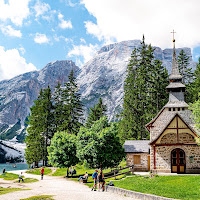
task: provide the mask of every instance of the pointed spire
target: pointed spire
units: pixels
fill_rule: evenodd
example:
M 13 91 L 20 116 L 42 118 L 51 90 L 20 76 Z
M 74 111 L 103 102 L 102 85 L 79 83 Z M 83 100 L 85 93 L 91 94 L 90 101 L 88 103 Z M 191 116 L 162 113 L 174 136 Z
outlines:
M 182 79 L 182 76 L 180 74 L 177 61 L 175 47 L 175 40 L 173 35 L 173 51 L 172 66 L 171 75 L 169 77 L 170 80 L 176 80 L 174 79 L 178 80 L 176 79 Z M 173 33 L 174 35 L 174 30 Z

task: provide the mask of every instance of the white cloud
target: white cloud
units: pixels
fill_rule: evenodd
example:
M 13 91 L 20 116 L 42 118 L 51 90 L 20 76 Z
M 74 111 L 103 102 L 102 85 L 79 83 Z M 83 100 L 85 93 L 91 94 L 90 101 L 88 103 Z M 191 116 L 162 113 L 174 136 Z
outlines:
M 36 33 L 35 37 L 34 38 L 35 43 L 43 44 L 44 43 L 49 43 L 49 40 L 45 34 Z
M 72 24 L 70 20 L 68 21 L 67 21 L 63 19 L 64 17 L 60 12 L 58 15 L 58 19 L 60 20 L 59 27 L 63 29 L 69 28 L 70 30 L 72 28 Z
M 32 0 L 11 0 L 3 1 L 5 0 L 0 0 L 0 20 L 5 21 L 9 19 L 16 25 L 19 26 L 23 25 L 22 24 L 24 19 L 26 19 L 29 15 L 30 14 L 29 7 L 29 2 Z
M 102 31 L 101 31 L 99 26 L 90 21 L 85 21 L 85 23 L 84 21 L 87 32 L 88 33 L 96 36 L 98 39 L 99 40 L 101 41 L 102 40 L 104 36 Z
M 49 4 L 42 2 L 38 0 L 37 1 L 34 7 L 33 7 L 36 13 L 36 17 L 40 17 L 38 16 L 42 15 L 47 12 L 51 9 Z
M 90 60 L 99 48 L 99 47 L 100 46 L 96 45 L 89 44 L 89 46 L 86 45 L 82 45 L 78 46 L 74 45 L 72 50 L 68 52 L 67 56 L 69 57 L 78 56 L 82 56 L 84 61 L 84 63 L 85 63 Z M 76 60 L 80 63 L 76 63 L 80 65 L 84 64 L 80 61 L 80 60 Z
M 1 28 L 2 33 L 5 35 L 16 37 L 17 37 L 21 38 L 22 36 L 22 34 L 20 30 L 16 30 L 14 29 L 9 25 L 4 27 L 3 25 Z
M 200 29 L 199 23 L 200 17 L 199 9 L 200 5 L 200 0 L 162 0 L 126 0 L 125 2 L 122 0 L 82 0 L 82 4 L 84 4 L 86 8 L 96 19 L 97 23 L 95 24 L 91 22 L 84 22 L 88 33 L 94 35 L 100 40 L 106 40 L 114 38 L 118 41 L 137 39 L 142 39 L 142 35 L 144 34 L 148 43 L 152 43 L 152 45 L 158 45 L 164 48 L 172 46 L 172 36 L 170 32 L 174 29 L 178 33 L 175 35 L 176 41 L 176 46 L 179 47 L 186 46 L 193 47 L 200 44 L 200 39 L 199 35 Z
M 21 47 L 20 45 L 19 50 L 23 56 L 26 52 L 26 51 L 22 45 Z
M 73 7 L 77 6 L 77 3 L 75 3 L 70 0 L 65 0 L 67 6 Z
M 85 39 L 84 38 L 80 38 L 80 42 L 82 43 L 86 43 Z
M 0 46 L 0 72 L 1 70 L 0 76 L 0 80 L 8 79 L 12 78 L 17 75 L 31 71 L 36 70 L 36 67 L 31 63 L 27 63 L 25 59 L 24 58 L 20 56 L 19 51 L 16 49 L 4 50 L 6 49 L 2 46 Z

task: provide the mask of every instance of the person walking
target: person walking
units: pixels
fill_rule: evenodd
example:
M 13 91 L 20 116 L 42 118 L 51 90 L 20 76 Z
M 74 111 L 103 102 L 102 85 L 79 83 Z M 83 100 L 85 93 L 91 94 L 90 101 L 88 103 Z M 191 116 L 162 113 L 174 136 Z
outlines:
M 104 175 L 102 170 L 101 168 L 99 175 L 98 173 L 99 187 L 99 191 L 100 189 L 100 185 L 102 189 L 102 192 L 104 192 L 104 186 L 105 182 L 104 179 Z
M 21 179 L 23 183 L 24 181 L 22 177 L 22 171 L 19 175 L 19 183 L 20 183 Z
M 4 167 L 3 170 L 2 176 L 6 177 L 5 176 L 6 171 Z
M 43 180 L 44 172 L 44 168 L 42 166 L 41 168 L 41 180 Z
M 94 180 L 94 184 L 91 191 L 94 191 L 92 190 L 96 191 L 97 181 L 98 174 L 98 170 L 96 169 L 94 173 L 93 172 L 92 177 Z

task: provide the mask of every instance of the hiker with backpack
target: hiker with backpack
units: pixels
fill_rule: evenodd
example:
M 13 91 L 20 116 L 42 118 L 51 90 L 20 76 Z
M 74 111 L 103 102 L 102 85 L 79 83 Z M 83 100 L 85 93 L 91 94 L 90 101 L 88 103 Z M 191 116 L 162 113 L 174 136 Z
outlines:
M 97 183 L 98 171 L 96 168 L 95 171 L 92 175 L 92 177 L 94 180 L 94 184 L 91 191 L 94 191 L 92 190 L 96 191 Z

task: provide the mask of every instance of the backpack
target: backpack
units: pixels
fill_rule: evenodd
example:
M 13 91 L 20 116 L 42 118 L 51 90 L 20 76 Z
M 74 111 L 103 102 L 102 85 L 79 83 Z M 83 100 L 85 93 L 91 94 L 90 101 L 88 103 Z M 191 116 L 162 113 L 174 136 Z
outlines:
M 114 186 L 114 183 L 111 182 L 107 185 L 111 186 Z

